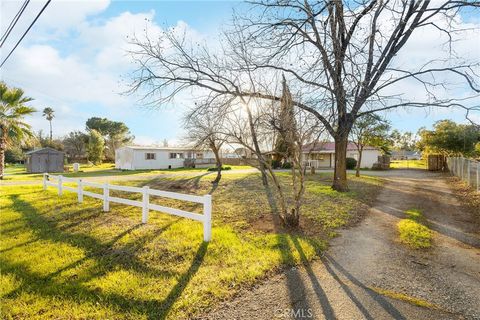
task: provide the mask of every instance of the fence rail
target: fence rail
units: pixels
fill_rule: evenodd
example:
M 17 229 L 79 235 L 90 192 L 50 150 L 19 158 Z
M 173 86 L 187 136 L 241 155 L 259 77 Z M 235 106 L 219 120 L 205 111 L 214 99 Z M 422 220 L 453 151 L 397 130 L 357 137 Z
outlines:
M 48 186 L 57 188 L 59 197 L 62 195 L 64 190 L 77 193 L 79 203 L 83 203 L 83 197 L 87 196 L 103 200 L 103 211 L 108 212 L 110 202 L 134 206 L 142 208 L 142 223 L 147 223 L 150 210 L 157 211 L 198 221 L 203 224 L 203 235 L 206 242 L 211 241 L 211 222 L 212 200 L 211 195 L 198 196 L 151 189 L 147 186 L 141 188 L 136 187 L 113 185 L 106 183 L 102 184 L 85 181 L 81 179 L 70 178 L 59 175 L 51 175 L 44 172 L 43 179 L 43 189 L 46 190 Z M 156 204 L 150 203 L 150 196 L 156 196 L 190 202 L 199 203 L 203 205 L 203 214 L 163 206 Z M 142 194 L 142 201 L 110 196 L 110 190 L 137 193 Z M 103 190 L 101 194 L 90 191 L 84 190 L 84 187 L 91 187 Z M 78 185 L 74 187 L 64 185 L 65 182 L 73 182 Z
M 448 168 L 451 173 L 459 178 L 464 181 L 478 192 L 480 192 L 480 162 L 474 160 L 468 159 L 461 157 L 448 157 L 447 162 Z

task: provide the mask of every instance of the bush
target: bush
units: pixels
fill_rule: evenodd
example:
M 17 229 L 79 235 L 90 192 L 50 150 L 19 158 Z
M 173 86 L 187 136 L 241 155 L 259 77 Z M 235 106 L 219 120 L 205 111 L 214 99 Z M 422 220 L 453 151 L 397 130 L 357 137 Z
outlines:
M 17 163 L 21 162 L 24 158 L 24 156 L 23 152 L 20 148 L 16 147 L 12 147 L 12 148 L 5 150 L 5 162 L 8 163 Z
M 281 161 L 279 160 L 272 160 L 271 163 L 271 165 L 273 169 L 277 169 L 281 167 Z
M 221 169 L 222 171 L 231 170 L 231 167 L 229 166 L 222 166 Z M 217 171 L 217 167 L 211 167 L 206 170 L 208 171 Z
M 357 160 L 353 158 L 347 157 L 346 160 L 346 166 L 347 170 L 352 170 L 356 168 L 357 164 Z
M 283 169 L 290 169 L 292 168 L 292 164 L 289 162 L 285 162 L 282 166 Z

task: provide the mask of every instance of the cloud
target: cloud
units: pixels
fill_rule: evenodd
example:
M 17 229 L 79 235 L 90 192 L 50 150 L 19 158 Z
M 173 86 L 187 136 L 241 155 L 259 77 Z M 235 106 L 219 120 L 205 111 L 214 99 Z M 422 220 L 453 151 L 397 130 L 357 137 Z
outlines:
M 132 47 L 128 42 L 134 34 L 141 38 L 146 29 L 153 40 L 163 29 L 155 22 L 156 14 L 154 10 L 135 13 L 127 11 L 105 18 L 104 12 L 108 7 L 111 1 L 62 1 L 58 0 L 51 3 L 23 43 L 16 50 L 4 67 L 2 77 L 8 83 L 24 88 L 27 94 L 35 98 L 33 105 L 40 109 L 49 105 L 55 109 L 54 131 L 55 135 L 62 135 L 72 130 L 83 129 L 85 120 L 92 116 L 101 116 L 113 118 L 131 124 L 133 134 L 138 136 L 138 141 L 146 143 L 160 141 L 165 137 L 173 141 L 172 134 L 181 135 L 179 116 L 184 107 L 192 103 L 192 92 L 185 92 L 176 99 L 177 105 L 165 106 L 162 112 L 153 112 L 147 115 L 138 110 L 139 103 L 134 96 L 120 95 L 126 88 L 122 77 L 128 76 L 133 67 L 127 52 Z M 430 56 L 432 50 L 442 49 L 438 44 L 438 32 L 429 27 L 423 31 L 416 33 L 397 59 L 398 63 L 419 63 Z M 467 36 L 455 43 L 458 56 L 478 59 L 480 54 L 478 38 L 473 31 L 468 31 Z M 15 32 L 11 36 L 9 43 L 3 50 L 4 55 L 23 32 L 45 1 L 31 1 Z M 185 33 L 190 41 L 208 41 L 210 49 L 218 48 L 219 43 L 211 40 L 213 35 L 203 34 L 192 28 L 184 21 L 178 21 L 175 25 L 168 28 L 179 34 Z M 9 22 L 22 3 L 17 1 L 1 1 L 1 20 Z M 425 91 L 413 81 L 395 87 L 395 91 L 422 98 Z M 48 130 L 48 122 L 38 113 L 30 120 L 35 129 Z M 456 22 L 467 28 L 479 28 L 478 21 L 464 22 L 460 20 Z M 146 130 L 152 126 L 157 130 Z
M 108 5 L 109 1 L 83 1 L 79 4 L 71 1 L 57 1 L 43 16 L 29 34 L 28 40 L 21 44 L 2 69 L 2 79 L 10 85 L 23 88 L 26 94 L 35 98 L 32 105 L 40 111 L 28 119 L 35 131 L 48 131 L 48 122 L 42 117 L 41 110 L 48 106 L 54 108 L 56 117 L 53 122 L 55 136 L 62 136 L 73 130 L 83 130 L 87 119 L 93 116 L 107 117 L 113 120 L 127 122 L 139 142 L 145 144 L 161 141 L 164 137 L 172 140 L 179 131 L 179 118 L 182 109 L 177 106 L 166 107 L 162 112 L 141 110 L 137 97 L 121 94 L 127 89 L 121 77 L 128 77 L 133 67 L 127 51 L 132 48 L 129 42 L 133 35 L 143 36 L 146 30 L 154 39 L 163 29 L 154 22 L 155 10 L 139 13 L 123 12 L 108 18 L 99 15 Z M 8 10 L 4 11 L 6 5 L 2 2 L 2 19 L 14 15 L 19 6 L 14 6 L 9 0 Z M 174 27 L 180 32 L 187 30 L 189 34 L 199 36 L 185 22 L 179 21 Z M 62 14 L 58 24 L 54 23 L 54 16 Z M 32 5 L 39 6 L 43 3 L 34 1 Z M 151 131 L 152 126 L 163 129 Z

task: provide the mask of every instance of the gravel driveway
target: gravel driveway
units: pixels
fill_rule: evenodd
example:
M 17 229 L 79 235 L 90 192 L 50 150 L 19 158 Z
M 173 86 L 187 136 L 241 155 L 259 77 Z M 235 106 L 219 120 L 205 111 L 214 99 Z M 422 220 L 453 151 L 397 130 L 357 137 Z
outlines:
M 298 269 L 294 268 L 267 280 L 252 290 L 244 291 L 234 299 L 224 303 L 203 318 L 212 319 L 273 319 L 277 318 L 320 319 L 480 319 L 480 230 L 478 221 L 472 213 L 464 209 L 450 190 L 441 174 L 418 170 L 395 170 L 384 174 L 387 183 L 377 199 L 376 203 L 364 220 L 355 227 L 342 231 L 340 236 L 331 241 L 331 247 L 321 259 Z M 403 211 L 414 208 L 421 209 L 427 219 L 427 225 L 435 231 L 433 247 L 427 250 L 412 250 L 399 243 L 396 228 L 397 221 L 404 217 Z M 428 302 L 429 307 L 419 307 L 414 302 Z

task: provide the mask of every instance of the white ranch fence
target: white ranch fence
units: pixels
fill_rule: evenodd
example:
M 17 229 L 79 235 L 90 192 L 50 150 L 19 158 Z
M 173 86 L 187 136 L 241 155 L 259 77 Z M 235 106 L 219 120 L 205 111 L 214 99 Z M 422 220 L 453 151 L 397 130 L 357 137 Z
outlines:
M 474 160 L 468 159 L 461 157 L 448 157 L 447 160 L 448 168 L 451 173 L 467 183 L 470 186 L 480 192 L 480 162 Z
M 83 203 L 83 197 L 88 196 L 103 200 L 103 211 L 108 212 L 110 202 L 125 204 L 142 208 L 142 223 L 147 223 L 149 214 L 149 210 L 159 211 L 165 213 L 195 220 L 203 223 L 203 231 L 204 241 L 209 242 L 211 239 L 211 224 L 212 202 L 211 195 L 198 196 L 151 189 L 147 186 L 141 188 L 137 187 L 122 186 L 105 183 L 95 183 L 73 178 L 65 177 L 61 175 L 51 175 L 44 172 L 43 179 L 43 188 L 45 191 L 49 185 L 58 189 L 58 195 L 61 196 L 64 190 L 77 193 L 79 203 Z M 203 204 L 203 214 L 185 211 L 180 209 L 172 208 L 150 203 L 150 195 L 179 200 Z M 110 190 L 137 193 L 142 193 L 142 201 L 128 199 L 110 196 Z M 104 189 L 102 194 L 84 190 L 84 187 L 90 187 Z M 64 185 L 65 182 L 73 182 L 78 185 L 74 187 Z

